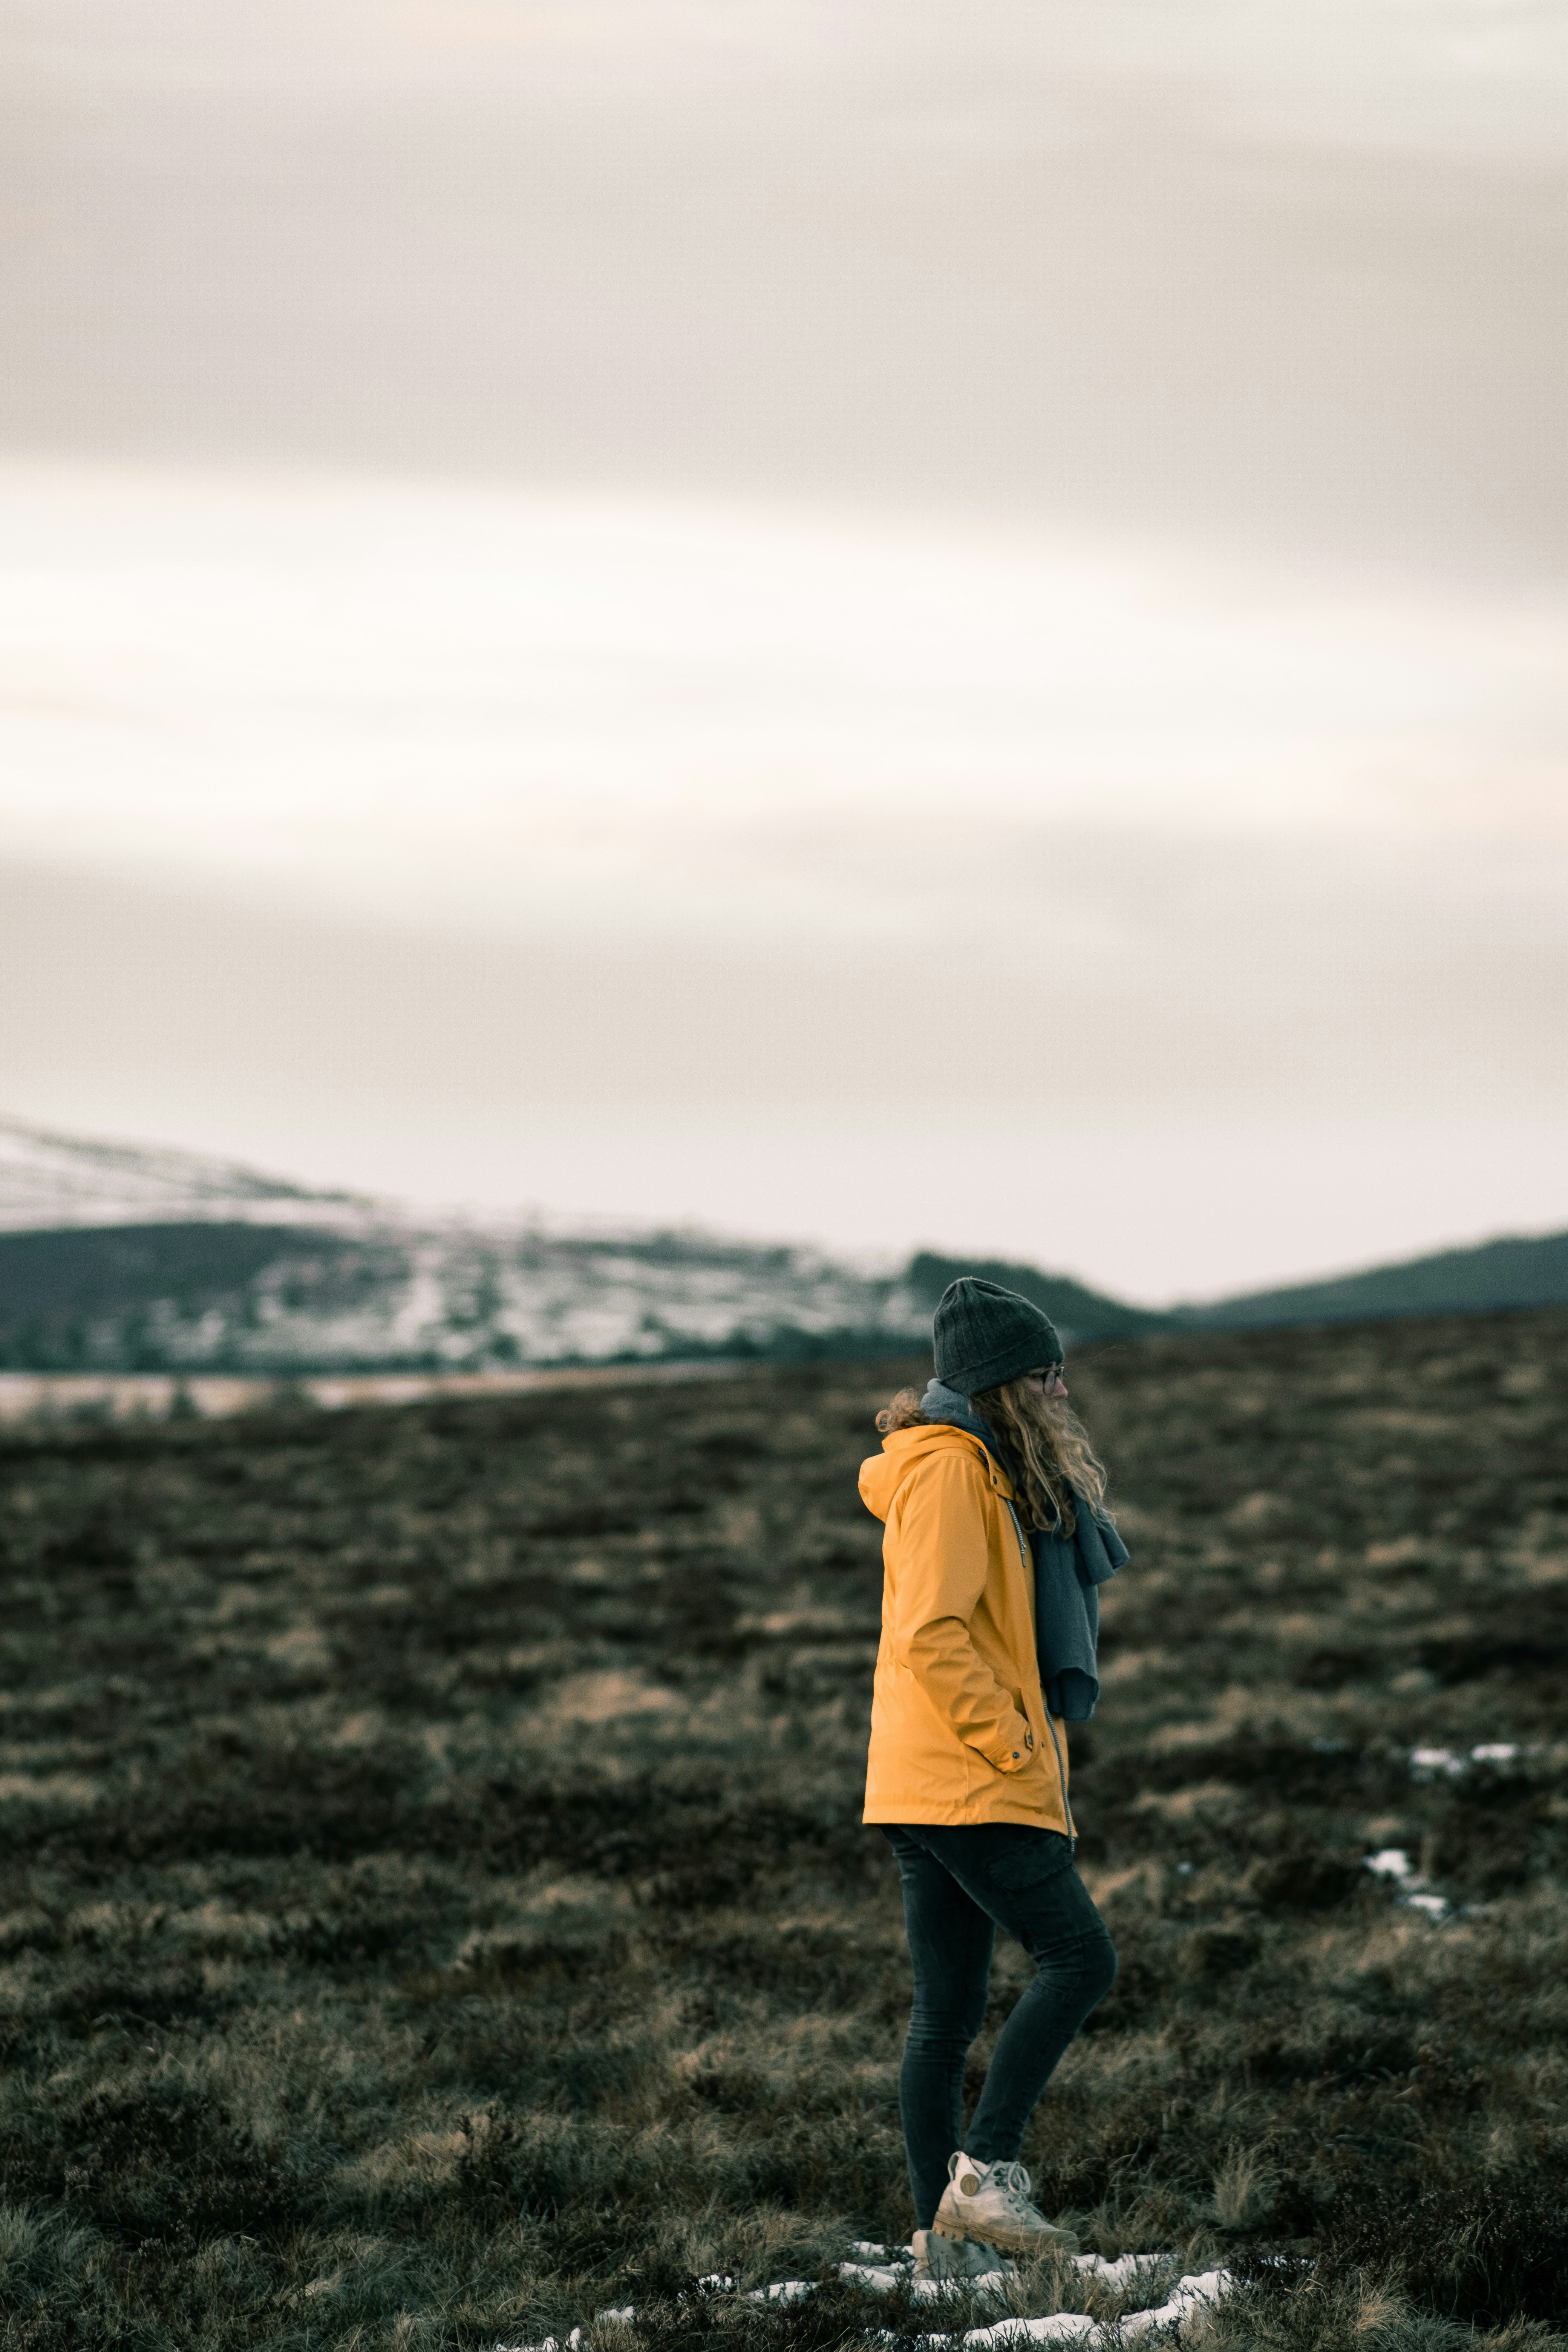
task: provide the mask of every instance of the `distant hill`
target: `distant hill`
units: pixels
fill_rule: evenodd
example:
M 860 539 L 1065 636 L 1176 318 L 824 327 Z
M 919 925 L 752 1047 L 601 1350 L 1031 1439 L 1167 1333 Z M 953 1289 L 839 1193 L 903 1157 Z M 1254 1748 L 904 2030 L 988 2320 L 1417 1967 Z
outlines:
M 87 1140 L 0 1120 L 0 1368 L 37 1371 L 176 1371 L 454 1370 L 726 1355 L 803 1356 L 892 1350 L 929 1333 L 929 1317 L 900 1276 L 875 1276 L 805 1249 L 731 1242 L 688 1231 L 560 1235 L 528 1227 L 416 1221 L 384 1201 L 306 1187 L 204 1156 Z
M 1448 1251 L 1323 1282 L 1239 1296 L 1205 1307 L 1177 1310 L 1171 1322 L 1185 1328 L 1239 1328 L 1458 1312 L 1476 1312 L 1568 1303 L 1568 1235 L 1567 1232 L 1536 1238 L 1503 1238 L 1466 1249 Z
M 300 1223 L 361 1228 L 389 1213 L 387 1204 L 342 1191 L 314 1189 L 205 1155 L 65 1135 L 0 1116 L 0 1231 L 41 1231 L 86 1225 L 163 1225 L 197 1221 L 264 1222 L 278 1226 Z
M 82 1140 L 0 1120 L 0 1369 L 38 1372 L 455 1370 L 727 1356 L 800 1357 L 890 1352 L 929 1341 L 931 1311 L 949 1281 L 965 1272 L 993 1280 L 1040 1303 L 1071 1347 L 1165 1331 L 1251 1328 L 1568 1303 L 1568 1234 L 1491 1243 L 1336 1279 L 1163 1312 L 1142 1308 L 1026 1263 L 921 1250 L 901 1270 L 878 1273 L 804 1248 L 734 1242 L 691 1231 L 560 1234 L 533 1227 L 421 1223 L 366 1196 L 318 1191 L 198 1155 Z
M 807 1251 L 679 1233 L 584 1237 L 408 1225 L 355 1234 L 239 1223 L 191 1223 L 0 1234 L 0 1368 L 37 1371 L 236 1371 L 458 1370 L 715 1356 L 801 1357 L 890 1352 L 930 1336 L 929 1315 L 901 1279 L 875 1277 Z
M 1568 1303 L 1568 1232 L 1537 1238 L 1505 1238 L 1308 1285 L 1243 1294 L 1201 1306 L 1184 1306 L 1163 1311 L 1140 1308 L 1060 1276 L 1017 1262 L 921 1252 L 910 1261 L 904 1278 L 920 1301 L 932 1307 L 948 1282 L 963 1273 L 984 1276 L 1037 1302 L 1049 1313 L 1068 1344 L 1180 1330 L 1284 1328 L 1295 1325 L 1412 1316 L 1481 1312 Z

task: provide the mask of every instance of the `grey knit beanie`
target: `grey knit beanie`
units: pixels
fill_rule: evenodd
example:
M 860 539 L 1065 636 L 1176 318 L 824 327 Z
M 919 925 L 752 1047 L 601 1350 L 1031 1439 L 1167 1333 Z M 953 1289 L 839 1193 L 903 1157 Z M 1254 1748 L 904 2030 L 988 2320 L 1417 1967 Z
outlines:
M 1059 1337 L 1045 1313 L 1022 1297 L 980 1276 L 962 1276 L 948 1285 L 935 1310 L 933 1328 L 936 1377 L 948 1387 L 968 1398 L 1026 1373 L 1061 1361 L 1065 1353 Z

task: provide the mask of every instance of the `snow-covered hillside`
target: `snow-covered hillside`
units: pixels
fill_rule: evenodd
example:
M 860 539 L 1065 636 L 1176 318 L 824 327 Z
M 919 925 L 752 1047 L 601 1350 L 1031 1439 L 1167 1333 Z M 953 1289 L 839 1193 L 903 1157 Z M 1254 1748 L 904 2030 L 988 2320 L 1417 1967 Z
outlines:
M 915 1340 L 929 1334 L 929 1307 L 902 1279 L 877 1276 L 803 1249 L 729 1242 L 695 1233 L 575 1234 L 421 1223 L 359 1195 L 321 1192 L 195 1155 L 79 1140 L 5 1122 L 0 1138 L 0 1363 L 30 1370 L 290 1370 L 413 1366 L 467 1369 L 743 1352 L 784 1353 Z
M 67 1136 L 0 1116 L 0 1232 L 38 1231 L 79 1226 L 113 1226 L 202 1220 L 323 1223 L 363 1227 L 384 1213 L 371 1199 L 343 1192 L 316 1191 L 240 1165 L 183 1151 Z

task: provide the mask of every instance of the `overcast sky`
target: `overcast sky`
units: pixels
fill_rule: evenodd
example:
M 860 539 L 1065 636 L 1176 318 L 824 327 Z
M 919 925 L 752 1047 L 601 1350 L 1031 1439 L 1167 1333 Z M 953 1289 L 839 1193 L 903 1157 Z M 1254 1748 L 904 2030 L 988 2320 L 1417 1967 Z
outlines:
M 918 1243 L 1024 1255 L 1148 1298 L 1211 1292 L 1568 1219 L 1568 7 L 1483 0 L 0 0 L 0 1108 L 85 1130 L 207 1149 L 431 1202 L 708 1223 L 890 1254 Z

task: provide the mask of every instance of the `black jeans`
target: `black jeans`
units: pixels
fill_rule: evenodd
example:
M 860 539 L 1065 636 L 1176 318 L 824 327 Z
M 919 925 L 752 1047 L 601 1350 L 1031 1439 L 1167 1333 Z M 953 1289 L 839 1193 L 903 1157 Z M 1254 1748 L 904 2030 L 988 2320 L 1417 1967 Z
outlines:
M 1073 1843 L 1059 1832 L 1016 1824 L 905 1825 L 883 1829 L 899 1862 L 915 1995 L 900 2073 L 900 2105 L 918 2228 L 930 2228 L 947 2179 L 948 2158 L 959 2147 L 986 2162 L 1017 2158 L 1027 2119 L 1065 2049 L 1115 1980 L 1117 1959 L 1111 1937 L 1073 1864 Z M 1013 1935 L 1037 1963 L 1037 1973 L 1003 2026 L 966 2137 L 961 2122 L 964 2058 L 984 2019 L 995 1927 Z

